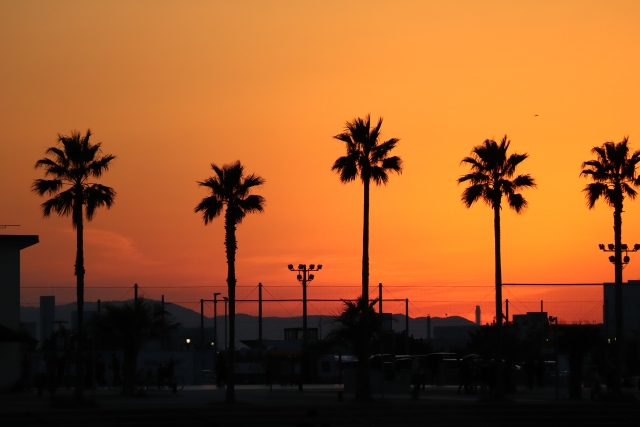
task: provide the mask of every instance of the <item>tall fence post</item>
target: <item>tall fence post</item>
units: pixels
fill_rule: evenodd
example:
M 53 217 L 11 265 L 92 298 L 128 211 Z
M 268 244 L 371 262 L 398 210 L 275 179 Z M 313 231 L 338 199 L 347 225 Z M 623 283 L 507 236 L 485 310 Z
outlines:
M 505 325 L 507 325 L 508 327 L 509 321 L 509 301 L 507 298 L 505 301 L 505 315 L 506 313 Z
M 204 301 L 202 298 L 200 301 L 200 346 L 202 350 L 204 347 Z
M 263 320 L 262 301 L 263 303 L 262 294 L 262 283 L 259 283 L 258 287 L 259 293 L 258 292 L 259 297 L 258 316 L 259 316 L 258 323 L 259 326 L 258 333 L 259 346 L 261 350 L 262 348 L 263 332 Z

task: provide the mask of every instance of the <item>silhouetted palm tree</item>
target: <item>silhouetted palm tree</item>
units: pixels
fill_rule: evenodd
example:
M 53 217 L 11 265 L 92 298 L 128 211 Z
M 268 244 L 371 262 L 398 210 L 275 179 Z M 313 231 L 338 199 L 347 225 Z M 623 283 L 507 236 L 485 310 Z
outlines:
M 248 213 L 263 212 L 265 200 L 262 196 L 250 194 L 253 187 L 261 186 L 265 182 L 263 178 L 253 174 L 244 177 L 244 168 L 238 160 L 234 163 L 225 165 L 220 168 L 214 164 L 210 164 L 216 175 L 208 178 L 198 184 L 209 189 L 211 194 L 203 199 L 195 208 L 195 212 L 202 212 L 203 220 L 206 225 L 221 214 L 224 206 L 226 205 L 225 218 L 225 244 L 228 268 L 227 278 L 229 305 L 229 336 L 231 347 L 228 358 L 227 388 L 226 399 L 229 404 L 235 402 L 234 381 L 235 306 L 235 287 L 236 283 L 235 264 L 235 258 L 237 247 L 236 234 L 236 227 Z
M 116 192 L 111 188 L 91 181 L 92 178 L 99 178 L 109 169 L 111 161 L 116 157 L 110 154 L 101 155 L 101 143 L 90 144 L 91 133 L 88 129 L 84 137 L 78 132 L 74 132 L 69 136 L 58 135 L 58 146 L 48 148 L 45 152 L 48 156 L 37 161 L 35 167 L 45 169 L 45 176 L 51 179 L 36 179 L 32 185 L 32 190 L 40 196 L 48 195 L 54 196 L 41 205 L 44 217 L 49 217 L 53 211 L 61 216 L 71 216 L 77 239 L 75 270 L 77 285 L 77 303 L 78 339 L 76 359 L 77 366 L 83 366 L 83 318 L 84 286 L 83 217 L 91 221 L 97 208 L 104 206 L 109 208 L 113 205 Z M 79 368 L 76 377 L 76 398 L 82 399 L 84 380 L 84 370 Z
M 636 151 L 630 155 L 627 136 L 620 143 L 607 142 L 600 146 L 592 148 L 592 153 L 596 154 L 597 159 L 583 162 L 581 176 L 591 177 L 594 182 L 587 185 L 584 189 L 588 207 L 593 208 L 598 199 L 603 198 L 606 204 L 614 208 L 614 235 L 615 295 L 616 351 L 615 380 L 614 389 L 616 393 L 621 393 L 621 371 L 623 362 L 624 330 L 622 292 L 622 273 L 623 267 L 621 238 L 622 234 L 622 221 L 623 203 L 626 195 L 633 200 L 637 195 L 637 191 L 632 187 L 640 185 L 640 178 L 636 174 L 636 169 L 640 159 L 640 151 Z
M 397 156 L 388 156 L 395 147 L 400 139 L 392 138 L 382 143 L 379 142 L 382 119 L 381 117 L 376 126 L 371 128 L 370 116 L 368 114 L 365 119 L 358 118 L 346 123 L 345 131 L 333 137 L 346 143 L 347 155 L 338 158 L 331 169 L 338 173 L 343 183 L 351 182 L 359 176 L 364 186 L 363 243 L 362 268 L 362 300 L 363 306 L 360 311 L 365 312 L 369 293 L 369 213 L 370 185 L 372 180 L 376 185 L 387 184 L 390 172 L 402 173 L 402 160 Z M 368 360 L 359 361 L 357 398 L 366 399 L 370 398 L 370 384 L 368 370 Z M 364 328 L 365 332 L 362 336 L 365 353 L 369 353 L 367 317 L 365 317 Z
M 159 303 L 149 303 L 141 297 L 132 301 L 122 304 L 106 303 L 104 309 L 104 313 L 94 318 L 92 323 L 101 337 L 102 344 L 105 348 L 122 350 L 124 354 L 124 364 L 123 369 L 124 375 L 123 394 L 133 394 L 135 390 L 136 371 L 138 354 L 146 343 L 155 340 L 166 339 L 170 331 L 176 329 L 180 324 L 175 321 L 168 311 L 164 310 Z
M 514 176 L 518 165 L 527 158 L 527 154 L 507 154 L 510 143 L 506 136 L 498 143 L 492 140 L 485 140 L 484 143 L 473 148 L 470 157 L 466 157 L 460 162 L 470 166 L 471 172 L 459 178 L 458 183 L 469 181 L 470 185 L 464 191 L 462 195 L 462 201 L 469 209 L 476 201 L 481 200 L 494 209 L 495 273 L 495 289 L 496 321 L 498 340 L 496 351 L 496 360 L 498 364 L 496 383 L 496 394 L 500 398 L 504 391 L 502 379 L 502 323 L 503 319 L 502 308 L 501 242 L 500 213 L 502 198 L 506 197 L 508 205 L 519 214 L 527 207 L 527 202 L 518 191 L 522 189 L 536 186 L 533 178 L 527 174 Z
M 379 337 L 382 330 L 382 319 L 380 315 L 376 313 L 375 306 L 379 300 L 376 299 L 371 301 L 365 300 L 360 296 L 356 301 L 347 300 L 343 300 L 343 308 L 341 313 L 334 317 L 335 328 L 327 335 L 326 340 L 334 343 L 338 345 L 345 345 L 358 357 L 368 361 L 369 354 L 366 353 L 366 348 L 363 348 L 362 334 L 368 333 L 368 340 L 371 341 L 375 338 Z M 365 318 L 368 319 L 368 329 L 365 333 Z M 366 305 L 367 306 L 366 317 L 361 308 Z

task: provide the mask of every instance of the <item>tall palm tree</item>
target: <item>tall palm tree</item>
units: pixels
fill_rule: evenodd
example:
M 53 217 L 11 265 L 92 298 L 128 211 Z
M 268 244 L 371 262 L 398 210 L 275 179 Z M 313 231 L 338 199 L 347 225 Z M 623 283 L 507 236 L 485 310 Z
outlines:
M 461 198 L 464 205 L 469 209 L 476 201 L 481 200 L 494 209 L 495 274 L 495 290 L 496 324 L 498 340 L 496 348 L 496 397 L 502 397 L 504 390 L 502 378 L 503 374 L 502 363 L 503 351 L 502 320 L 503 322 L 502 305 L 501 241 L 500 213 L 503 195 L 506 199 L 509 207 L 521 214 L 527 206 L 527 200 L 518 192 L 522 189 L 536 186 L 533 178 L 527 174 L 514 176 L 518 165 L 527 158 L 527 154 L 516 154 L 506 155 L 510 142 L 505 135 L 499 144 L 493 140 L 485 140 L 483 144 L 473 147 L 470 157 L 465 157 L 460 163 L 470 165 L 471 172 L 457 179 L 459 184 L 468 181 L 470 185 L 464 190 Z
M 110 208 L 113 204 L 116 193 L 112 188 L 90 181 L 94 178 L 100 178 L 109 168 L 115 156 L 108 154 L 102 155 L 101 143 L 90 143 L 91 131 L 89 129 L 83 137 L 79 132 L 72 132 L 70 136 L 58 135 L 58 145 L 44 151 L 47 156 L 37 161 L 34 168 L 44 168 L 46 179 L 35 179 L 31 189 L 40 196 L 48 195 L 52 197 L 41 205 L 43 216 L 48 217 L 54 212 L 61 216 L 72 216 L 72 227 L 76 230 L 76 253 L 75 272 L 77 288 L 77 309 L 78 333 L 76 363 L 78 367 L 75 393 L 78 400 L 82 400 L 84 383 L 83 358 L 83 331 L 84 276 L 85 278 L 83 239 L 83 217 L 91 222 L 97 208 L 102 207 Z
M 620 143 L 606 142 L 601 146 L 594 147 L 591 151 L 598 158 L 583 162 L 581 176 L 590 177 L 594 182 L 588 184 L 584 189 L 587 205 L 590 209 L 594 207 L 597 200 L 601 198 L 610 206 L 614 208 L 614 235 L 615 303 L 616 343 L 616 363 L 614 369 L 615 384 L 613 389 L 617 394 L 621 393 L 621 380 L 624 351 L 624 325 L 622 291 L 622 273 L 623 267 L 621 238 L 622 234 L 622 221 L 623 203 L 626 195 L 631 199 L 635 199 L 637 193 L 634 187 L 640 186 L 640 177 L 636 175 L 636 169 L 640 159 L 640 151 L 636 151 L 630 155 L 630 150 L 628 146 L 628 137 L 625 137 Z
M 210 195 L 204 198 L 195 208 L 195 212 L 202 212 L 203 221 L 206 225 L 221 214 L 224 206 L 226 205 L 225 216 L 225 245 L 228 269 L 227 278 L 229 305 L 229 336 L 231 347 L 228 357 L 228 364 L 226 402 L 231 403 L 235 402 L 234 378 L 235 309 L 235 288 L 236 284 L 235 261 L 237 247 L 236 234 L 236 227 L 248 213 L 263 212 L 265 200 L 262 196 L 250 194 L 253 187 L 262 186 L 266 180 L 254 174 L 244 176 L 244 168 L 238 160 L 234 163 L 225 165 L 220 168 L 214 164 L 210 164 L 216 175 L 198 182 L 199 185 L 210 189 Z
M 369 220 L 370 186 L 372 180 L 376 185 L 387 184 L 389 177 L 389 172 L 395 172 L 399 174 L 402 172 L 402 161 L 400 157 L 389 155 L 399 141 L 396 137 L 380 143 L 380 131 L 383 119 L 379 118 L 377 125 L 372 128 L 369 114 L 364 119 L 358 118 L 346 123 L 344 132 L 333 137 L 345 143 L 347 151 L 346 155 L 337 159 L 331 169 L 339 174 L 341 182 L 346 183 L 353 181 L 359 176 L 364 186 L 363 241 L 362 268 L 362 285 L 361 312 L 366 313 L 369 291 Z M 358 384 L 357 397 L 361 399 L 370 399 L 370 384 L 368 370 L 368 360 L 360 360 L 358 366 L 359 379 Z M 363 346 L 365 354 L 369 354 L 368 326 L 368 318 L 365 316 L 364 323 Z

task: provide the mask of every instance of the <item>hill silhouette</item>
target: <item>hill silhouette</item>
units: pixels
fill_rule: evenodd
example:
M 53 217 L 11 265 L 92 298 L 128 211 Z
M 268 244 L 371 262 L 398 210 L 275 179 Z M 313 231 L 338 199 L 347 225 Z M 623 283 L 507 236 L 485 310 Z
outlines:
M 284 328 L 302 327 L 302 316 L 288 317 L 275 317 L 263 317 L 263 339 L 284 339 Z M 185 329 L 200 328 L 200 312 L 175 304 L 166 303 L 165 307 Z M 258 335 L 258 317 L 238 312 L 236 316 L 237 330 L 237 340 L 256 339 Z M 320 337 L 324 337 L 334 328 L 334 315 L 308 315 L 308 328 L 318 328 Z M 433 328 L 444 326 L 458 326 L 473 325 L 474 323 L 467 319 L 459 316 L 431 317 L 432 336 L 433 338 Z M 409 317 L 409 333 L 416 338 L 427 338 L 427 317 L 421 317 L 413 318 Z M 67 321 L 66 327 L 71 328 L 72 313 L 76 310 L 76 303 L 56 305 L 55 320 Z M 39 328 L 39 307 L 20 307 L 20 317 L 22 322 L 34 322 Z M 403 331 L 405 327 L 405 316 L 401 314 L 393 314 L 393 330 L 399 332 Z M 224 314 L 221 303 L 218 312 L 218 319 L 219 339 L 224 335 Z M 204 316 L 204 325 L 206 329 L 214 328 L 213 316 Z M 85 311 L 97 311 L 97 302 L 85 302 Z M 108 303 L 119 305 L 133 300 L 125 301 L 109 301 Z M 160 301 L 148 300 L 149 302 L 158 303 Z M 108 302 L 104 301 L 101 306 Z

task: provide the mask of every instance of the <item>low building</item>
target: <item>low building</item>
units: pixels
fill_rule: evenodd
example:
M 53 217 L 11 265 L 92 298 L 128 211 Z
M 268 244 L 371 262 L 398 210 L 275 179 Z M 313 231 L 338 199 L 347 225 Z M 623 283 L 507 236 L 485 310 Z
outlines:
M 0 235 L 0 390 L 10 389 L 20 377 L 21 345 L 24 336 L 21 332 L 20 323 L 20 251 L 39 242 L 38 235 Z

